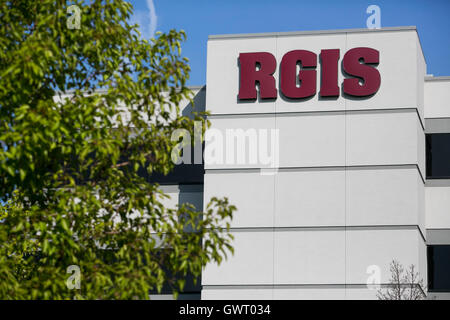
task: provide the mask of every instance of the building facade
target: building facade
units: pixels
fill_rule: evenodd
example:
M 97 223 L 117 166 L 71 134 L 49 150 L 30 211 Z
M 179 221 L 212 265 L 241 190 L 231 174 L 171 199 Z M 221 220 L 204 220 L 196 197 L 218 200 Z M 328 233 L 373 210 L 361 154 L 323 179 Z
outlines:
M 211 36 L 207 42 L 207 87 L 195 88 L 195 107 L 210 111 L 209 119 L 213 133 L 205 143 L 205 165 L 185 167 L 192 174 L 165 183 L 162 187 L 172 195 L 172 204 L 190 202 L 202 209 L 213 196 L 226 196 L 238 208 L 231 223 L 235 253 L 220 265 L 208 265 L 201 276 L 201 287 L 192 288 L 190 293 L 201 293 L 201 299 L 376 299 L 377 285 L 383 288 L 389 283 L 391 262 L 393 258 L 405 266 L 414 265 L 427 286 L 421 289 L 433 298 L 450 298 L 450 77 L 434 77 L 427 74 L 426 62 L 415 26 L 374 30 L 362 29 L 327 31 Z M 192 106 L 187 105 L 184 112 L 188 112 Z

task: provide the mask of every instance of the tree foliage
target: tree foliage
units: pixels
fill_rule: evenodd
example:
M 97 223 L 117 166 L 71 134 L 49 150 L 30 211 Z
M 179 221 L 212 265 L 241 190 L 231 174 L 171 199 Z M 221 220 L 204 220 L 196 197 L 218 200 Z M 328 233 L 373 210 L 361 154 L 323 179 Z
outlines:
M 231 217 L 235 208 L 225 199 L 214 198 L 203 213 L 188 203 L 173 209 L 164 207 L 163 201 L 166 196 L 158 185 L 143 177 L 142 172 L 168 174 L 173 168 L 171 153 L 177 142 L 170 139 L 172 130 L 183 128 L 192 131 L 194 119 L 203 121 L 202 113 L 189 117 L 180 115 L 179 104 L 193 97 L 186 85 L 189 73 L 188 60 L 182 57 L 180 43 L 185 37 L 184 32 L 172 30 L 147 40 L 141 38 L 136 26 L 128 23 L 133 8 L 129 3 L 119 0 L 72 1 L 80 10 L 80 29 L 68 29 L 67 1 L 0 0 L 0 185 L 2 213 L 0 224 L 0 299 L 51 299 L 84 298 L 88 299 L 147 298 L 150 289 L 159 289 L 168 282 L 176 294 L 183 288 L 185 276 L 189 273 L 198 276 L 207 262 L 220 262 L 232 250 L 228 224 L 222 221 Z M 69 265 L 78 265 L 81 272 L 81 290 L 69 290 L 66 284 Z

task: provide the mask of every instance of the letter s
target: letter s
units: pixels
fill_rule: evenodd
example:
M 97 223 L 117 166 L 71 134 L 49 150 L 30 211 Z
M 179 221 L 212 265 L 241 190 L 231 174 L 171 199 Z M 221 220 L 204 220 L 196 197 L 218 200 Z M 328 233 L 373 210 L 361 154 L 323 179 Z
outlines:
M 379 51 L 371 48 L 363 47 L 357 47 L 347 51 L 343 59 L 343 68 L 346 73 L 355 77 L 345 79 L 343 83 L 343 89 L 344 93 L 354 96 L 368 96 L 377 92 L 381 83 L 381 79 L 379 71 L 373 66 L 367 64 L 379 64 Z M 359 84 L 360 80 L 363 80 L 363 85 Z M 359 63 L 361 59 L 365 63 Z

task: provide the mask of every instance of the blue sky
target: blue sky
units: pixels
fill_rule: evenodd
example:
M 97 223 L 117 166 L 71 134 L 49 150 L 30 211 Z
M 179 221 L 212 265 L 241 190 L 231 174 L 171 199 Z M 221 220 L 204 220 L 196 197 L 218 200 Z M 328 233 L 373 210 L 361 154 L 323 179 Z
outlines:
M 215 34 L 272 32 L 358 28 L 365 28 L 367 17 L 366 9 L 370 4 L 378 5 L 381 10 L 381 27 L 417 25 L 417 27 L 427 64 L 429 74 L 450 76 L 450 0 L 393 0 L 381 1 L 337 0 L 311 0 L 307 1 L 295 0 L 194 0 L 131 0 L 136 11 L 135 20 L 139 22 L 144 35 L 148 36 L 154 31 L 167 31 L 174 28 L 186 30 L 188 39 L 183 45 L 183 55 L 190 59 L 191 73 L 189 85 L 202 85 L 206 83 L 206 47 L 208 35 Z

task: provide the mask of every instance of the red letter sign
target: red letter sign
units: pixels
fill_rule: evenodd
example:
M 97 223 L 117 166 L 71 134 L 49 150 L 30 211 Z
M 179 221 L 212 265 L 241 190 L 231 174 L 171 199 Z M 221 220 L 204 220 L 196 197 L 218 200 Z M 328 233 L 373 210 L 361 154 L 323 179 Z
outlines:
M 345 79 L 343 83 L 343 89 L 345 93 L 354 96 L 367 96 L 376 93 L 380 86 L 381 78 L 378 70 L 372 66 L 366 64 L 370 64 L 379 63 L 379 52 L 375 49 L 363 47 L 349 49 L 343 59 L 343 67 L 346 73 L 350 75 L 358 77 L 359 78 L 353 78 Z M 360 78 L 365 82 L 361 85 L 359 84 Z M 363 59 L 364 63 L 360 63 L 360 59 Z
M 280 89 L 285 96 L 289 98 L 305 98 L 314 95 L 316 91 L 316 70 L 300 70 L 298 77 L 300 81 L 300 85 L 298 88 L 296 82 L 297 72 L 296 67 L 298 62 L 301 62 L 302 67 L 316 67 L 317 63 L 317 57 L 315 53 L 304 50 L 294 50 L 287 53 L 283 56 L 280 69 L 281 74 Z
M 271 53 L 263 52 L 259 52 L 257 53 L 242 53 L 239 55 L 240 69 L 240 87 L 238 97 L 240 99 L 257 99 L 256 85 L 257 81 L 259 84 L 260 99 L 277 98 L 277 91 L 274 77 L 272 76 L 276 69 L 276 59 Z M 259 65 L 259 70 L 257 70 L 257 65 Z
M 325 49 L 321 51 L 320 57 L 321 61 L 321 81 L 320 96 L 324 97 L 331 96 L 339 96 L 338 75 L 338 63 L 340 54 L 339 49 Z

